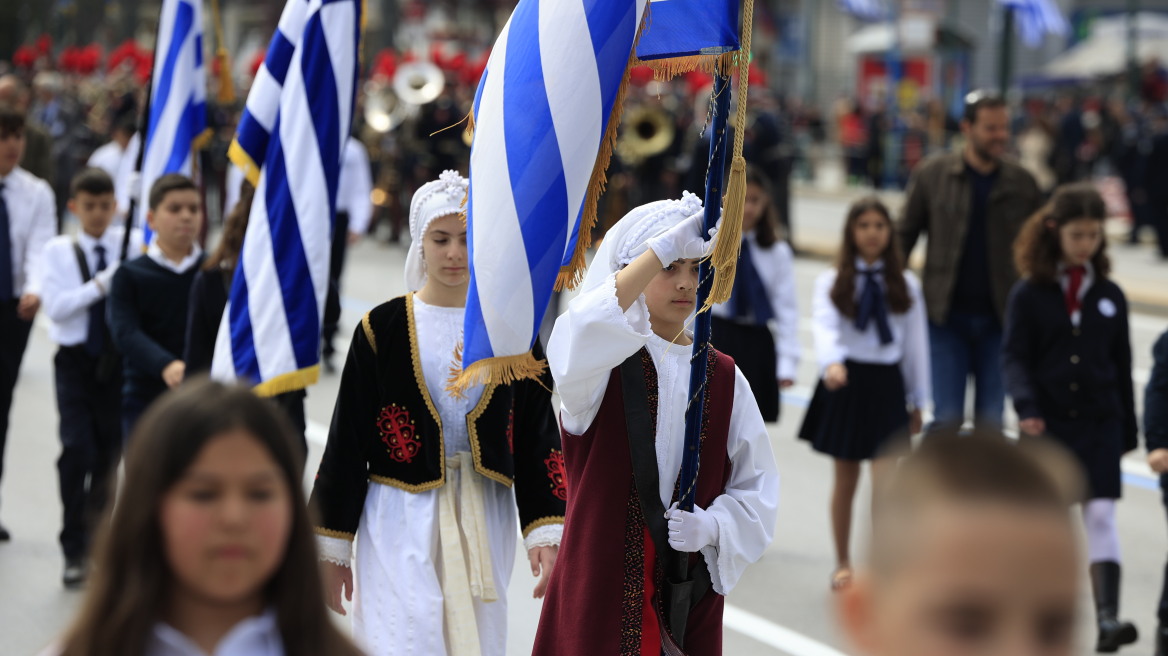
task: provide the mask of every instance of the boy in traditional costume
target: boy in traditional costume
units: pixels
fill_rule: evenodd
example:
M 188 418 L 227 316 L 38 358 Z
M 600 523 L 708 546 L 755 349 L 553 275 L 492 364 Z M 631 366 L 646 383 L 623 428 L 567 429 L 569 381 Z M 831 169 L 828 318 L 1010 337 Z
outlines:
M 356 534 L 357 598 L 354 607 L 354 635 L 370 655 L 504 655 L 506 647 L 506 591 L 515 558 L 516 539 L 522 530 L 534 574 L 543 573 L 534 595 L 543 596 L 560 541 L 566 498 L 559 438 L 550 399 L 551 376 L 507 385 L 478 385 L 455 397 L 445 387 L 460 350 L 468 281 L 466 228 L 459 215 L 468 182 L 454 171 L 444 171 L 439 180 L 422 185 L 411 202 L 410 226 L 413 239 L 405 266 L 410 293 L 370 310 L 355 331 L 343 372 L 329 436 L 312 495 L 322 515 L 317 537 L 326 566 L 328 605 L 342 614 L 341 590 L 353 599 L 352 544 Z
M 557 321 L 549 342 L 548 361 L 561 398 L 561 428 L 570 494 L 564 539 L 543 609 L 534 653 L 538 655 L 658 655 L 664 645 L 682 642 L 687 655 L 721 654 L 723 597 L 738 582 L 746 567 L 760 558 L 772 540 L 776 517 L 779 479 L 767 431 L 748 383 L 729 357 L 711 349 L 706 383 L 699 470 L 693 513 L 677 510 L 693 336 L 684 329 L 696 308 L 698 261 L 708 252 L 699 199 L 688 192 L 679 200 L 658 201 L 635 209 L 609 230 L 588 272 L 580 294 Z M 669 635 L 659 619 L 659 609 L 669 602 L 656 594 L 667 584 L 662 565 L 670 549 L 688 554 L 693 590 L 684 635 Z

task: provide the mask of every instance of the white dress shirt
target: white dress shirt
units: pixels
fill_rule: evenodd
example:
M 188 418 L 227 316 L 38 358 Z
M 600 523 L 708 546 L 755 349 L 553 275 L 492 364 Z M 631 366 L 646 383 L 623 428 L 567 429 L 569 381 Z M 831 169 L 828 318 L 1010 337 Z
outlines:
M 817 277 L 813 298 L 814 335 L 818 362 L 821 374 L 832 364 L 842 363 L 846 360 L 874 364 L 899 364 L 904 378 L 908 402 L 915 408 L 922 408 L 932 400 L 932 388 L 926 311 L 920 283 L 914 274 L 908 271 L 904 273 L 912 305 L 903 315 L 888 311 L 888 318 L 893 338 L 890 344 L 881 344 L 874 318 L 865 331 L 859 331 L 854 324 L 854 320 L 843 316 L 829 296 L 839 273 L 833 268 Z M 857 274 L 856 287 L 857 299 L 862 294 L 867 277 L 859 274 L 873 268 L 859 258 L 856 263 Z M 882 275 L 879 283 L 885 284 Z
M 783 241 L 778 242 L 768 249 L 758 246 L 756 236 L 752 233 L 746 236 L 746 242 L 751 251 L 752 261 L 767 290 L 769 299 L 775 318 L 768 322 L 776 348 L 776 378 L 780 380 L 795 380 L 802 350 L 798 332 L 800 317 L 798 310 L 793 265 L 793 254 L 789 245 Z M 712 309 L 714 316 L 730 317 L 730 303 L 715 305 Z
M 107 295 L 117 266 L 124 232 L 121 227 L 110 227 L 99 239 L 82 232 L 75 237 L 60 235 L 50 240 L 44 249 L 41 291 L 43 309 L 50 320 L 49 337 L 60 346 L 73 346 L 86 343 L 89 327 L 89 307 Z M 92 279 L 84 283 L 73 246 L 74 241 L 81 245 Z M 136 230 L 131 235 L 129 254 L 141 251 L 141 232 Z M 98 258 L 96 248 L 100 243 L 105 249 L 106 269 L 99 274 L 97 270 Z
M 362 236 L 367 232 L 372 218 L 373 206 L 371 198 L 372 186 L 371 168 L 366 148 L 358 139 L 350 137 L 345 148 L 338 184 L 336 207 L 338 212 L 348 212 L 349 217 L 348 231 Z
M 566 434 L 563 440 L 581 439 L 600 411 L 612 370 L 645 346 L 654 361 L 658 381 L 658 404 L 655 443 L 662 503 L 668 508 L 681 465 L 692 347 L 670 343 L 652 332 L 643 294 L 626 312 L 621 310 L 616 297 L 615 274 L 611 274 L 603 284 L 572 299 L 568 311 L 557 319 L 548 345 L 547 360 L 561 400 L 561 424 Z M 779 495 L 779 475 L 766 427 L 748 382 L 736 366 L 732 405 L 727 441 L 727 456 L 731 463 L 731 475 L 724 492 L 706 509 L 718 523 L 719 535 L 716 545 L 702 548 L 715 592 L 726 595 L 740 579 L 747 567 L 758 560 L 773 540 Z
M 220 641 L 212 654 L 208 655 L 187 636 L 165 623 L 161 622 L 155 625 L 151 634 L 148 638 L 145 652 L 146 656 L 281 656 L 285 653 L 275 611 L 270 609 L 262 615 L 246 619 L 235 625 Z
M 140 143 L 139 134 L 135 133 L 129 141 L 125 149 L 121 148 L 116 142 L 110 142 L 96 149 L 87 162 L 88 166 L 100 168 L 106 171 L 110 176 L 114 184 L 117 210 L 121 217 L 128 211 L 131 192 L 131 179 L 135 173 L 135 169 Z
M 1094 283 L 1096 278 L 1094 268 L 1091 262 L 1089 261 L 1083 265 L 1085 270 L 1077 296 L 1080 304 L 1089 290 Z M 1064 298 L 1070 287 L 1070 277 L 1067 273 L 1067 265 L 1060 263 L 1058 266 L 1058 274 L 1060 286 L 1063 292 Z M 1071 321 L 1073 325 L 1077 327 L 1081 325 L 1082 312 L 1081 308 L 1071 314 Z
M 163 252 L 158 244 L 157 239 L 153 239 L 147 249 L 146 255 L 161 266 L 175 273 L 180 274 L 184 273 L 196 264 L 203 251 L 201 247 L 197 242 L 193 243 L 191 251 L 181 262 L 176 263 L 169 259 Z
M 41 258 L 46 243 L 57 233 L 57 218 L 54 194 L 48 183 L 17 166 L 8 176 L 0 176 L 0 181 L 3 185 L 2 196 L 8 212 L 13 274 L 13 296 L 17 298 L 25 294 L 39 295 Z

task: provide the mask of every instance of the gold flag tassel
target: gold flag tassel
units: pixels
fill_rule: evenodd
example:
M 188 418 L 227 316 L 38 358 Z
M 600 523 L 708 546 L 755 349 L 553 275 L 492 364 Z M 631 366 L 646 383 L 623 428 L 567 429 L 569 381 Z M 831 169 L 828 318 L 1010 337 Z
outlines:
M 463 361 L 463 345 L 460 341 L 455 350 L 453 362 L 449 368 L 446 389 L 454 398 L 464 399 L 468 389 L 477 384 L 490 385 L 507 385 L 525 379 L 538 379 L 547 369 L 547 360 L 537 360 L 532 351 L 512 356 L 494 357 L 476 361 L 464 370 L 461 365 Z
M 745 160 L 742 154 L 745 134 L 754 0 L 745 0 L 743 12 L 742 37 L 741 47 L 737 54 L 737 63 L 739 78 L 739 93 L 735 123 L 736 127 L 731 170 L 723 202 L 723 210 L 721 223 L 710 258 L 714 271 L 714 279 L 711 290 L 702 307 L 703 312 L 715 305 L 729 301 L 732 294 L 742 238 L 742 222 L 744 209 L 746 185 L 745 176 Z
M 219 64 L 219 84 L 217 94 L 217 101 L 223 105 L 230 105 L 236 103 L 236 96 L 231 71 L 230 57 L 224 41 L 222 22 L 219 4 L 219 0 L 211 0 L 211 7 L 216 40 L 217 44 L 216 57 Z

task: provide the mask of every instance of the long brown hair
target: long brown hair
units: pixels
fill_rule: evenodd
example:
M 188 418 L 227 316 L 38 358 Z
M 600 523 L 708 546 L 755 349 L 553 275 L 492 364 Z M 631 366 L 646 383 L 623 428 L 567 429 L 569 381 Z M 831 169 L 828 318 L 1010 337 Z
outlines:
M 224 228 L 217 246 L 205 260 L 202 266 L 203 271 L 217 271 L 223 268 L 234 268 L 243 244 L 255 190 L 253 185 L 245 179 L 240 185 L 240 198 L 224 220 Z
M 782 238 L 781 218 L 774 199 L 773 190 L 769 180 L 764 176 L 760 168 L 752 164 L 747 164 L 745 172 L 747 185 L 756 185 L 761 189 L 766 200 L 766 207 L 754 231 L 755 237 L 759 246 L 765 249 L 769 249 Z
M 1103 222 L 1107 219 L 1107 208 L 1102 196 L 1090 183 L 1074 183 L 1061 186 L 1056 190 L 1048 203 L 1028 219 L 1014 244 L 1014 254 L 1016 267 L 1021 275 L 1039 283 L 1053 283 L 1057 280 L 1058 266 L 1063 257 L 1058 231 L 1069 222 L 1080 219 L 1088 219 Z M 1106 233 L 1104 232 L 1100 246 L 1091 260 L 1095 275 L 1105 279 L 1110 272 L 1110 260 L 1106 253 L 1107 247 Z
M 292 524 L 283 561 L 265 587 L 266 603 L 275 610 L 285 652 L 289 656 L 313 656 L 320 654 L 359 656 L 360 652 L 339 632 L 327 615 L 310 517 L 300 478 L 305 461 L 288 421 L 274 405 L 244 389 L 203 380 L 189 383 L 159 399 L 143 416 L 131 437 L 125 463 L 125 483 L 118 502 L 107 518 L 95 549 L 93 576 L 79 615 L 64 639 L 61 656 L 142 656 L 155 623 L 161 620 L 173 579 L 165 552 L 159 516 L 159 501 L 180 479 L 210 439 L 240 428 L 262 443 L 280 470 L 292 496 Z
M 861 216 L 869 212 L 876 212 L 884 218 L 889 228 L 889 243 L 882 255 L 884 276 L 886 287 L 886 302 L 891 313 L 901 314 L 908 311 L 912 304 L 904 274 L 904 262 L 894 230 L 890 212 L 883 202 L 874 196 L 868 196 L 853 203 L 849 210 L 845 223 L 842 244 L 838 252 L 837 269 L 838 273 L 830 294 L 832 301 L 843 316 L 854 319 L 856 312 L 856 260 L 859 255 L 855 240 L 855 229 Z

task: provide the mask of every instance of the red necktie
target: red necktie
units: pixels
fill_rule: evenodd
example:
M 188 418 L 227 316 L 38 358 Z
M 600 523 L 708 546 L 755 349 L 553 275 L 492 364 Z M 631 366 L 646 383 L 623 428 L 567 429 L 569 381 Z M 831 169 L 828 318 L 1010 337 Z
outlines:
M 1081 308 L 1081 303 L 1079 295 L 1085 270 L 1085 266 L 1071 266 L 1066 269 L 1066 272 L 1069 277 L 1069 284 L 1066 293 L 1066 303 L 1068 314 L 1072 315 Z

